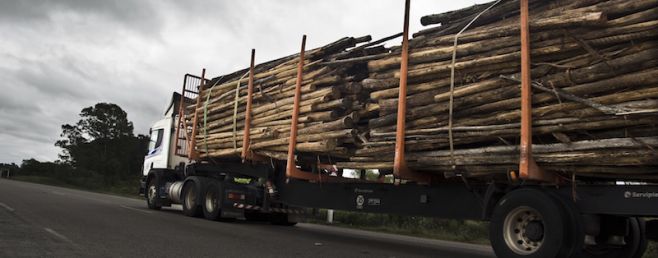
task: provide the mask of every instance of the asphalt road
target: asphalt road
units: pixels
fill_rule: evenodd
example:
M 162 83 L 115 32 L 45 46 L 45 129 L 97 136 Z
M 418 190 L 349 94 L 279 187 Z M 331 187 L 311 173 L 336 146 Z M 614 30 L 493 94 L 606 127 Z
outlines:
M 490 247 L 387 234 L 301 223 L 293 227 L 277 226 L 261 223 L 239 221 L 230 223 L 210 221 L 198 218 L 185 217 L 176 207 L 159 211 L 147 210 L 144 201 L 140 200 L 50 186 L 0 179 L 0 257 L 207 257 L 433 257 L 468 258 L 494 257 Z

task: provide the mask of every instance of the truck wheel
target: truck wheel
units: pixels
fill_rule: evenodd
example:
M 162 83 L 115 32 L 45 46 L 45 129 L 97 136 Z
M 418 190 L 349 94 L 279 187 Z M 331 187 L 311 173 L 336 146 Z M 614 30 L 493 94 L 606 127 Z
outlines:
M 583 257 L 590 258 L 641 258 L 646 250 L 647 248 L 646 230 L 644 220 L 639 218 L 631 217 L 627 219 L 629 228 L 628 235 L 624 237 L 624 241 L 626 244 L 622 246 L 611 246 L 603 244 L 592 246 L 587 246 L 584 251 Z M 600 239 L 604 242 L 605 236 Z
M 148 208 L 151 209 L 156 210 L 160 210 L 162 206 L 162 203 L 159 196 L 160 196 L 159 191 L 159 181 L 157 176 L 155 176 L 148 181 L 146 192 L 146 195 L 145 195 Z
M 497 203 L 492 216 L 490 226 L 490 237 L 491 243 L 497 257 L 516 258 L 514 257 L 549 258 L 558 257 L 564 245 L 565 229 L 565 223 L 561 212 L 563 208 L 549 195 L 539 190 L 533 189 L 518 189 L 507 194 Z
M 182 200 L 183 212 L 186 216 L 195 217 L 200 217 L 202 214 L 202 208 L 198 200 L 199 192 L 200 190 L 196 183 L 192 181 L 189 181 L 184 184 L 182 192 Z
M 268 221 L 269 219 L 269 214 L 256 211 L 245 211 L 244 214 L 245 219 L 248 221 L 258 221 L 256 222 Z
M 206 219 L 213 220 L 219 220 L 221 217 L 221 203 L 222 205 L 221 189 L 218 183 L 213 181 L 207 185 L 203 200 L 203 214 Z
M 271 224 L 277 225 L 288 226 L 293 226 L 297 224 L 296 215 L 288 213 L 272 213 L 270 216 L 270 220 Z

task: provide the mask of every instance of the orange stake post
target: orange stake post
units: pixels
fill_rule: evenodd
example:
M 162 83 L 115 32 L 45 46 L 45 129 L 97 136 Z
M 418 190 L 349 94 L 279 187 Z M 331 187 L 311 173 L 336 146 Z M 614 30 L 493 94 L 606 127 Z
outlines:
M 530 58 L 529 19 L 528 0 L 520 0 L 520 17 L 521 57 L 521 122 L 520 145 L 520 157 L 519 170 L 520 178 L 524 179 L 542 181 L 554 181 L 554 176 L 540 169 L 536 163 L 532 155 L 532 94 L 531 81 Z
M 173 152 L 170 154 L 175 155 L 176 155 L 179 148 L 179 144 L 180 130 L 185 118 L 184 117 L 184 111 L 185 95 L 186 87 L 187 75 L 183 76 L 183 81 L 179 106 L 178 115 L 178 121 L 174 122 L 176 123 L 175 133 L 174 134 L 175 140 Z
M 429 176 L 411 171 L 407 166 L 405 158 L 405 131 L 406 123 L 405 119 L 406 115 L 407 74 L 408 70 L 408 41 L 409 19 L 410 0 L 405 0 L 405 9 L 403 31 L 403 37 L 401 57 L 400 76 L 396 131 L 396 137 L 394 159 L 393 170 L 394 168 L 394 175 L 400 178 L 413 180 L 421 182 L 425 182 L 429 181 Z
M 191 136 L 191 140 L 189 141 L 188 152 L 188 158 L 191 160 L 196 160 L 199 155 L 195 149 L 196 141 L 196 137 L 198 126 L 198 110 L 201 104 L 201 93 L 204 89 L 205 85 L 205 74 L 206 70 L 204 67 L 202 70 L 201 80 L 198 91 L 199 93 L 195 107 Z
M 288 153 L 286 171 L 286 177 L 293 177 L 293 173 L 296 168 L 295 163 L 295 150 L 296 148 L 299 110 L 299 104 L 301 96 L 301 87 L 303 71 L 304 60 L 304 56 L 306 40 L 306 35 L 303 35 L 297 73 L 296 85 L 294 94 L 293 105 L 293 111 L 291 119 L 290 137 L 289 140 Z
M 243 142 L 241 156 L 243 162 L 249 157 L 250 139 L 251 112 L 252 108 L 253 89 L 254 73 L 255 49 L 252 49 L 251 54 L 251 60 L 250 65 L 248 87 L 247 100 L 245 114 L 245 120 L 243 138 Z
M 291 119 L 291 124 L 286 169 L 286 177 L 290 178 L 294 178 L 308 180 L 327 181 L 329 177 L 325 175 L 308 173 L 297 169 L 295 159 L 295 152 L 297 139 L 299 112 L 299 105 L 301 97 L 301 86 L 303 79 L 303 71 L 305 54 L 306 35 L 303 35 L 297 70 L 297 74 L 294 98 L 293 101 L 293 111 Z

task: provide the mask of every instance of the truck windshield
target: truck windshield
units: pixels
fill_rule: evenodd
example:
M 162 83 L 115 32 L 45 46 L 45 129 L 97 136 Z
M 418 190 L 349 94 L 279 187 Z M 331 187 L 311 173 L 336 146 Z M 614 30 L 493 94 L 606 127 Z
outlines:
M 163 137 L 164 129 L 158 129 L 152 131 L 150 136 L 149 149 L 149 153 L 161 146 Z

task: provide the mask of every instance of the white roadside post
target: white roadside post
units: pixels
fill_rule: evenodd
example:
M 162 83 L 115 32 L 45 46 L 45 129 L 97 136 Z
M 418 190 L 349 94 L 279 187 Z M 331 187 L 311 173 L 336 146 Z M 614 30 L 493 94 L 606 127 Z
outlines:
M 333 223 L 333 219 L 334 211 L 333 209 L 328 209 L 327 212 L 327 223 L 331 224 Z

